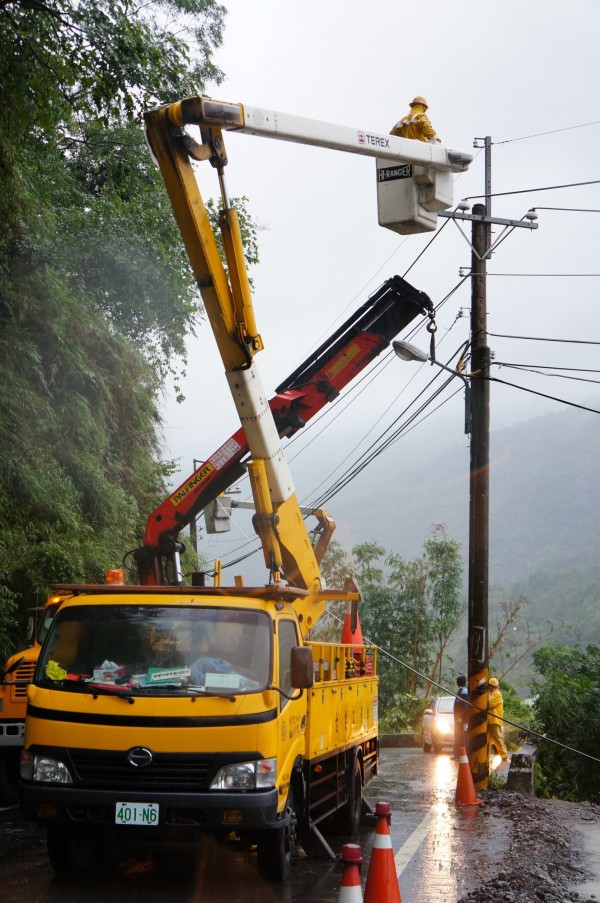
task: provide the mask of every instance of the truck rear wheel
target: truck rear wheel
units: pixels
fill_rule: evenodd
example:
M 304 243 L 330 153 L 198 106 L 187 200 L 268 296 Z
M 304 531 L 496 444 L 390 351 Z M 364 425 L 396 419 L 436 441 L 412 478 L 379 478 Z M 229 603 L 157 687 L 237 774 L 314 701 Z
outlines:
M 259 871 L 264 878 L 270 881 L 285 881 L 289 874 L 297 838 L 297 816 L 295 810 L 293 793 L 290 789 L 286 803 L 283 827 L 263 832 L 257 837 L 257 856 Z
M 52 825 L 47 828 L 47 845 L 50 862 L 57 875 L 64 877 L 79 875 L 88 871 L 97 859 L 98 851 L 94 833 L 83 827 L 74 828 L 65 826 Z
M 358 833 L 362 810 L 362 775 L 359 759 L 354 759 L 353 763 L 350 769 L 350 775 L 348 787 L 348 797 L 346 802 L 338 813 L 337 823 L 340 833 L 354 835 Z

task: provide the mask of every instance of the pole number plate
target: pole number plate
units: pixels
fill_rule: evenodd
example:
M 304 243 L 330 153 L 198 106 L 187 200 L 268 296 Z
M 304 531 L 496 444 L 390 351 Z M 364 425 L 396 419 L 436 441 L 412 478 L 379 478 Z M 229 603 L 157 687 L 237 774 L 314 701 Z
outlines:
M 159 822 L 159 805 L 154 803 L 117 802 L 115 810 L 115 823 L 121 825 L 146 826 L 157 826 Z

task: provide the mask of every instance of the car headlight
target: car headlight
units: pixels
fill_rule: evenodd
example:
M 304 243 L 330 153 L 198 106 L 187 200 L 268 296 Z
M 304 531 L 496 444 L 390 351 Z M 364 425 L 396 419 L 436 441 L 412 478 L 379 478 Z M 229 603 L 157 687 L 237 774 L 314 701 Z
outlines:
M 268 789 L 275 786 L 276 772 L 276 758 L 269 758 L 256 761 L 229 764 L 221 768 L 211 783 L 210 790 L 240 791 L 250 791 L 258 789 Z
M 23 751 L 21 754 L 20 771 L 20 775 L 23 780 L 48 783 L 67 784 L 72 784 L 73 780 L 66 765 L 62 760 Z
M 436 721 L 436 728 L 439 734 L 449 734 L 453 728 L 448 720 L 439 717 Z

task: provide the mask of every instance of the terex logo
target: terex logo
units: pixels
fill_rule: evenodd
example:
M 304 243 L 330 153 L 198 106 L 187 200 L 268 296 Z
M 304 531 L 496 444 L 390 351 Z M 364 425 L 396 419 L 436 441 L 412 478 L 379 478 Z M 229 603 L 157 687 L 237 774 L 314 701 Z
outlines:
M 378 135 L 374 135 L 362 132 L 358 132 L 358 143 L 363 145 L 366 144 L 374 146 L 388 148 L 389 146 L 389 138 Z

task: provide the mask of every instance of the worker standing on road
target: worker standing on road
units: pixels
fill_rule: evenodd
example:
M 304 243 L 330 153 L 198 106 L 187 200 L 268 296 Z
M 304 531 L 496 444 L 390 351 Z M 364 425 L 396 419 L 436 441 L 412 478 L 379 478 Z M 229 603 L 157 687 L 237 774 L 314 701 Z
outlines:
M 422 96 L 418 95 L 410 102 L 410 113 L 397 122 L 391 129 L 390 134 L 395 136 L 418 140 L 430 143 L 440 143 L 440 139 L 436 137 L 436 134 L 426 113 L 428 106 L 426 99 Z
M 453 711 L 454 715 L 454 758 L 458 758 L 460 754 L 460 747 L 466 747 L 466 742 L 468 727 L 468 691 L 466 687 L 466 675 L 460 675 L 456 677 L 457 688 L 457 695 L 455 698 Z
M 494 676 L 488 680 L 488 686 L 490 689 L 488 700 L 488 758 L 491 753 L 492 746 L 494 746 L 497 754 L 501 755 L 503 760 L 508 760 L 508 753 L 503 736 L 503 698 L 499 688 L 499 682 Z

